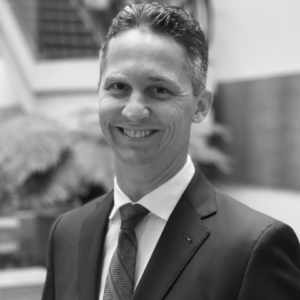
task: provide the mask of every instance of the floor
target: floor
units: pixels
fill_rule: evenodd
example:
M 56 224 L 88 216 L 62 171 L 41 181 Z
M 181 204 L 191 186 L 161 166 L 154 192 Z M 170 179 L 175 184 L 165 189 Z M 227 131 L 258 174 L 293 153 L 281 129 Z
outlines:
M 41 300 L 42 291 L 46 275 L 46 270 L 43 268 L 25 268 L 21 269 L 0 270 L 0 300 Z

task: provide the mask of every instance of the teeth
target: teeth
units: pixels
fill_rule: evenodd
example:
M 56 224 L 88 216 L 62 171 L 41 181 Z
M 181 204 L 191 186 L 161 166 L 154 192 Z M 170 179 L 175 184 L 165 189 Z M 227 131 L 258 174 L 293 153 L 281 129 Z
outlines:
M 128 136 L 132 138 L 142 138 L 146 136 L 148 136 L 153 133 L 153 130 L 137 131 L 130 130 L 126 129 L 123 128 L 123 133 Z

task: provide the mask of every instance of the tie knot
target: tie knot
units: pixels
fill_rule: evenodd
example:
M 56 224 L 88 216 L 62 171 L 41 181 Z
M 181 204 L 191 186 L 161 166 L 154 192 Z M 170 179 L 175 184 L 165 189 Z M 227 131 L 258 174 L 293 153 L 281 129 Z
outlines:
M 138 224 L 149 212 L 149 210 L 142 206 L 138 204 L 133 205 L 129 203 L 120 207 L 120 211 L 122 223 L 121 224 L 121 229 L 134 230 L 134 229 Z

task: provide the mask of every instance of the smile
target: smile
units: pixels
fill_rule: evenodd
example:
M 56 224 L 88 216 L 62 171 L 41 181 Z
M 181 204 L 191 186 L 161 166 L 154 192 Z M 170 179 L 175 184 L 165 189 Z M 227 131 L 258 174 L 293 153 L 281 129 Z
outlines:
M 123 134 L 129 137 L 137 139 L 146 137 L 154 133 L 154 130 L 130 130 L 123 128 L 119 128 Z

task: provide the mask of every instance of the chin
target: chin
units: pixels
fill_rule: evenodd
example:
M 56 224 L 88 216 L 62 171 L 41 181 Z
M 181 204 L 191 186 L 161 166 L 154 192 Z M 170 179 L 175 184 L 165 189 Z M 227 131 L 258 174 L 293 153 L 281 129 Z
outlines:
M 145 155 L 145 153 L 139 153 L 133 152 L 135 153 L 127 153 L 127 155 L 121 155 L 117 155 L 118 159 L 117 160 L 122 164 L 133 167 L 138 167 L 151 165 L 155 159 L 154 155 Z

